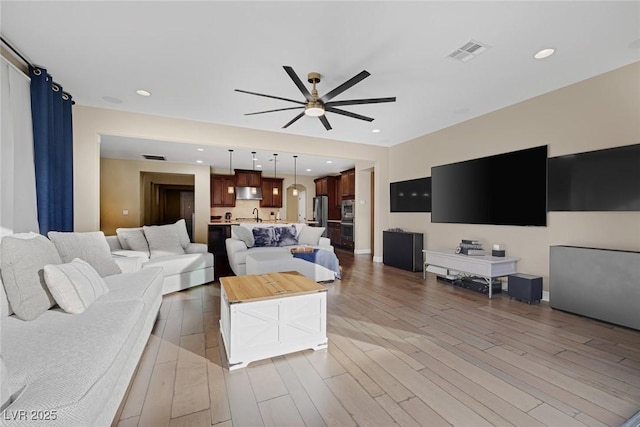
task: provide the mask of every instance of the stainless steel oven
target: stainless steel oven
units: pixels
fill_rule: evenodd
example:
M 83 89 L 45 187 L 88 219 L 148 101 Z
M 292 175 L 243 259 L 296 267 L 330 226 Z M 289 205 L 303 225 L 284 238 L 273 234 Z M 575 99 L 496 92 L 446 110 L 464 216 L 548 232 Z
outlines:
M 341 224 L 341 240 L 343 243 L 348 242 L 353 242 L 354 234 L 354 224 L 351 220 L 351 222 L 347 221 L 342 221 Z
M 354 217 L 354 200 L 343 200 L 341 206 L 341 220 L 344 221 L 353 221 Z

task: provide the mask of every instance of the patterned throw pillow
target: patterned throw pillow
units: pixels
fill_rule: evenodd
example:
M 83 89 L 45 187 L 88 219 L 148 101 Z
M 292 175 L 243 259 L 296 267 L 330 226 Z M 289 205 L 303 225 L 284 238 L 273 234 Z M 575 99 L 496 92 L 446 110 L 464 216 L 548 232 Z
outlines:
M 298 240 L 295 226 L 291 225 L 286 227 L 278 227 L 274 228 L 274 236 L 278 246 L 292 246 L 298 244 Z
M 254 247 L 271 247 L 278 246 L 277 241 L 275 238 L 274 227 L 271 226 L 267 227 L 253 227 L 252 232 L 254 239 Z

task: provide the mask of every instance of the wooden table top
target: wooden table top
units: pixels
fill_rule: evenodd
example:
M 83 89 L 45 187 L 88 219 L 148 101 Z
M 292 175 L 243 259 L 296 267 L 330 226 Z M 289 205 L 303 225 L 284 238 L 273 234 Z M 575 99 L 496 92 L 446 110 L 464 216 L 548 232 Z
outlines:
M 244 302 L 262 300 L 327 291 L 325 287 L 297 272 L 296 271 L 253 275 L 232 276 L 219 278 L 222 286 L 223 286 L 230 304 Z

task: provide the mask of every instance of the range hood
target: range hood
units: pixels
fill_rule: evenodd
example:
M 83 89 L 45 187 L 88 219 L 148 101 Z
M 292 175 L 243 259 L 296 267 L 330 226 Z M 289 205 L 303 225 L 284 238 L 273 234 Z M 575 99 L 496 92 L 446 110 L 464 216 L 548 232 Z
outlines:
M 236 200 L 262 200 L 262 187 L 241 187 L 239 186 L 235 188 L 236 190 Z

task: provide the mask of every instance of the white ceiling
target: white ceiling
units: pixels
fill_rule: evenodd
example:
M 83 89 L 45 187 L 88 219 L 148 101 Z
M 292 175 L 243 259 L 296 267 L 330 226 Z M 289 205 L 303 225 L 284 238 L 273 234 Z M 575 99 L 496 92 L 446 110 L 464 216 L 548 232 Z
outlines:
M 391 146 L 640 60 L 640 1 L 603 1 L 531 2 L 395 1 L 255 1 L 205 1 L 23 2 L 1 1 L 1 34 L 35 64 L 45 66 L 79 105 L 84 105 L 374 145 Z M 372 75 L 333 100 L 397 96 L 396 103 L 348 106 L 343 109 L 375 118 L 372 123 L 327 113 L 334 130 L 326 131 L 317 118 L 303 117 L 287 129 L 280 128 L 297 114 L 296 110 L 249 116 L 243 113 L 296 106 L 287 102 L 234 92 L 235 88 L 301 100 L 301 94 L 281 66 L 290 65 L 305 83 L 309 71 L 321 73 L 320 96 L 365 69 Z M 464 64 L 447 56 L 470 39 L 490 46 L 485 52 Z M 556 48 L 556 54 L 543 61 L 533 59 L 534 52 L 547 47 Z M 144 88 L 153 94 L 145 99 L 134 92 Z

